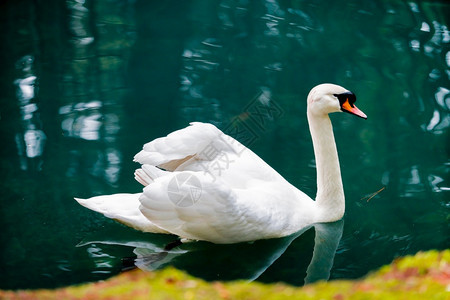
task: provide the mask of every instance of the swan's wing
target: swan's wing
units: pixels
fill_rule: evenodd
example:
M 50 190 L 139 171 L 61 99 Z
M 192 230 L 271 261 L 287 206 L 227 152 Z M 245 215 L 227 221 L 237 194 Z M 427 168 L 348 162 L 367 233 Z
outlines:
M 193 122 L 188 127 L 175 131 L 164 137 L 158 138 L 144 145 L 142 150 L 134 156 L 134 161 L 138 162 L 141 164 L 148 164 L 161 167 L 167 170 L 173 171 L 180 165 L 194 156 L 203 152 L 203 150 L 207 148 L 210 143 L 220 137 L 223 133 L 212 124 Z
M 140 198 L 141 205 L 140 210 L 151 222 L 164 229 L 183 238 L 198 240 L 205 240 L 217 243 L 232 243 L 260 239 L 264 237 L 266 226 L 270 223 L 267 219 L 270 214 L 262 208 L 250 207 L 247 199 L 242 199 L 223 182 L 213 181 L 206 175 L 201 172 L 182 171 L 184 172 L 166 172 L 170 175 L 157 178 L 145 188 Z
M 122 193 L 120 194 L 106 195 L 98 196 L 87 199 L 74 198 L 81 205 L 92 210 L 100 213 L 107 217 L 138 230 L 146 232 L 159 233 L 170 233 L 165 230 L 155 225 L 142 214 L 139 209 L 140 204 L 139 199 L 141 193 L 131 194 Z

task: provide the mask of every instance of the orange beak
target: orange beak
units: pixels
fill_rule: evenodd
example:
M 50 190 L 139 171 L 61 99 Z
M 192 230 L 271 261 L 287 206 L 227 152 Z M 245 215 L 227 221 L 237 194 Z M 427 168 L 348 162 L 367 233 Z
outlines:
M 367 119 L 367 117 L 365 113 L 364 113 L 356 107 L 356 106 L 349 103 L 349 102 L 347 98 L 346 100 L 341 106 L 342 110 L 349 113 L 353 114 L 364 119 Z

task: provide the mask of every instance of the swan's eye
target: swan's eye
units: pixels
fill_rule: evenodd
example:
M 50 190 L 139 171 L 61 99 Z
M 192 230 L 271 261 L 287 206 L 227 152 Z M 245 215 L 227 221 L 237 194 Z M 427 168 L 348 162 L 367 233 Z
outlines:
M 356 102 L 356 96 L 354 93 L 350 92 L 344 92 L 346 93 L 338 94 L 334 94 L 334 96 L 338 98 L 340 102 L 341 106 L 348 100 L 349 103 L 351 107 L 354 107 L 354 103 Z

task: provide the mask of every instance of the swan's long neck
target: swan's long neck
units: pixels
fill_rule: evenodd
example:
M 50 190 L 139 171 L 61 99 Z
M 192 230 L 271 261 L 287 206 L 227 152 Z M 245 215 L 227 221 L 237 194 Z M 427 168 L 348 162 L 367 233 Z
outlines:
M 341 219 L 345 210 L 345 201 L 339 163 L 337 151 L 333 133 L 331 121 L 328 115 L 317 115 L 313 114 L 308 111 L 308 121 L 313 142 L 317 173 L 317 189 L 316 201 L 318 210 L 316 218 L 318 222 L 328 222 Z

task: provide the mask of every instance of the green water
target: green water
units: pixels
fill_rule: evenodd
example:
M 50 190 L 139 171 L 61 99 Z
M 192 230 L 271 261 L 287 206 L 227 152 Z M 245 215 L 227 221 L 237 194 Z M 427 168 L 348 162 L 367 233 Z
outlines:
M 450 40 L 449 26 L 450 6 L 446 1 L 133 1 L 106 0 L 87 1 L 19 1 L 0 3 L 1 65 L 0 81 L 1 187 L 0 225 L 1 255 L 0 289 L 52 287 L 104 279 L 116 274 L 138 254 L 156 261 L 150 267 L 143 258 L 136 262 L 144 269 L 173 265 L 194 275 L 209 280 L 251 279 L 266 282 L 282 281 L 301 286 L 307 278 L 328 276 L 313 271 L 327 264 L 330 279 L 360 277 L 397 257 L 429 249 L 444 249 L 450 246 L 449 214 Z M 205 121 L 224 129 L 239 116 L 245 118 L 252 138 L 247 141 L 250 147 L 289 181 L 314 198 L 316 188 L 313 151 L 307 125 L 305 98 L 311 87 L 322 82 L 337 83 L 353 91 L 358 97 L 357 106 L 369 116 L 367 121 L 345 114 L 332 115 L 346 197 L 346 214 L 343 222 L 308 230 L 299 236 L 234 245 L 215 245 L 203 242 L 184 245 L 167 255 L 156 252 L 175 237 L 139 233 L 78 205 L 72 198 L 123 192 L 140 192 L 141 186 L 133 180 L 133 156 L 145 142 L 185 126 L 191 121 Z M 270 100 L 277 110 L 256 119 L 249 111 L 262 97 Z M 324 241 L 336 244 L 337 250 L 321 245 Z M 326 238 L 315 240 L 323 230 Z

